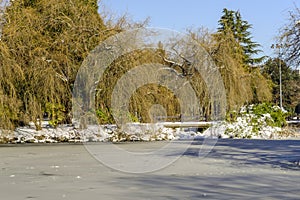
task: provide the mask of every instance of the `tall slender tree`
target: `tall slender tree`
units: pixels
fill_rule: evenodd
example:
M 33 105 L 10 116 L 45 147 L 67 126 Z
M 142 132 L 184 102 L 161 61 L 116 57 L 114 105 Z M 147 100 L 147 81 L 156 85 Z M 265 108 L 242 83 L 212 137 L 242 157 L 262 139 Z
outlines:
M 252 28 L 252 25 L 247 22 L 248 21 L 243 20 L 239 11 L 227 10 L 229 9 L 224 8 L 223 10 L 223 14 L 220 20 L 219 21 L 218 33 L 221 34 L 229 35 L 229 34 L 233 35 L 234 39 L 236 40 L 237 44 L 238 45 L 242 47 L 243 56 L 243 60 L 245 64 L 254 64 L 259 63 L 265 58 L 263 57 L 254 58 L 253 56 L 259 53 L 262 50 L 259 50 L 260 45 L 252 40 L 251 32 L 248 30 Z

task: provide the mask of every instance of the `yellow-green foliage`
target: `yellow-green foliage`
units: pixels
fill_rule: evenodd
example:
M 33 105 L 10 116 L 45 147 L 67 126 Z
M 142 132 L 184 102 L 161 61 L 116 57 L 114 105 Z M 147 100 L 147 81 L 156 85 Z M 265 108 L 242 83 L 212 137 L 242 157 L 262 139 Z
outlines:
M 122 56 L 116 60 L 108 67 L 99 83 L 98 87 L 97 100 L 97 106 L 99 111 L 101 115 L 100 122 L 105 123 L 105 121 L 112 122 L 113 118 L 110 107 L 111 107 L 111 98 L 113 90 L 118 80 L 129 70 L 135 67 L 143 64 L 152 63 L 158 63 L 163 64 L 164 62 L 158 51 L 148 50 L 143 50 L 130 53 L 132 54 Z M 180 106 L 179 108 L 177 100 L 173 94 L 167 88 L 154 84 L 149 84 L 137 89 L 130 99 L 129 112 L 130 110 L 132 118 L 135 122 L 139 117 L 144 122 L 151 122 L 151 117 L 149 114 L 149 110 L 153 104 L 160 104 L 167 109 L 167 114 L 171 116 L 179 114 Z
M 8 88 L 12 84 L 16 98 L 23 102 L 18 109 L 24 114 L 24 118 L 36 122 L 40 121 L 46 109 L 47 102 L 53 105 L 64 105 L 66 110 L 64 120 L 71 121 L 68 118 L 71 107 L 71 100 L 72 86 L 76 77 L 76 74 L 82 62 L 91 50 L 110 34 L 107 30 L 98 12 L 97 0 L 75 0 L 71 1 L 65 0 L 14 0 L 7 8 L 5 12 L 6 23 L 4 24 L 1 39 L 2 43 L 8 48 L 1 47 L 0 54 L 4 54 L 1 59 L 1 68 L 4 72 L 10 69 L 15 73 L 19 73 L 23 76 L 12 75 L 12 81 L 2 84 L 2 88 Z M 6 79 L 7 76 L 1 76 L 0 79 Z M 41 126 L 36 126 L 38 130 Z M 8 91 L 4 91 L 4 96 L 7 92 Z
M 111 35 L 122 31 L 119 26 L 107 28 L 98 12 L 97 0 L 13 0 L 4 13 L 5 19 L 0 44 L 0 127 L 12 129 L 16 126 L 31 121 L 35 123 L 37 129 L 41 129 L 41 123 L 44 113 L 48 113 L 54 126 L 60 123 L 70 123 L 72 104 L 71 100 L 73 85 L 79 68 L 90 51 Z M 226 88 L 228 109 L 230 110 L 252 101 L 268 101 L 269 97 L 268 87 L 265 87 L 266 82 L 259 72 L 250 70 L 243 63 L 244 59 L 241 48 L 235 41 L 233 37 L 216 34 L 199 35 L 195 32 L 194 38 L 206 48 L 219 68 Z M 115 60 L 106 70 L 98 85 L 96 97 L 96 112 L 101 123 L 113 123 L 111 104 L 111 98 L 114 87 L 119 79 L 129 70 L 136 66 L 149 63 L 169 64 L 163 58 L 165 54 L 162 46 L 160 50 L 138 50 L 122 56 Z M 131 97 L 128 116 L 134 121 L 140 120 L 147 122 L 153 120 L 149 110 L 156 104 L 161 104 L 165 109 L 167 116 L 178 116 L 180 112 L 179 100 L 169 89 L 155 84 L 148 84 L 138 89 Z M 210 97 L 205 84 L 199 72 L 194 72 L 192 76 L 187 77 L 201 102 L 203 115 L 210 116 Z
M 65 116 L 64 117 L 65 110 L 64 105 L 59 104 L 47 103 L 46 104 L 46 112 L 50 118 L 49 124 L 53 126 L 53 127 L 57 127 L 57 125 L 63 121 Z
M 202 30 L 194 32 L 191 32 L 192 37 L 196 40 L 209 52 L 215 63 L 217 65 L 222 76 L 226 91 L 227 99 L 227 110 L 232 110 L 237 109 L 243 105 L 248 103 L 257 102 L 261 102 L 270 101 L 272 97 L 271 86 L 267 80 L 267 79 L 262 76 L 259 70 L 252 67 L 244 63 L 244 54 L 241 46 L 237 42 L 231 34 L 221 34 L 223 33 L 211 34 L 206 32 Z
M 23 79 L 22 72 L 20 68 L 10 55 L 9 50 L 5 43 L 0 40 L 0 127 L 7 129 L 13 129 L 16 123 L 19 119 L 21 114 L 19 108 L 21 102 L 18 98 L 15 84 L 17 84 L 17 80 Z

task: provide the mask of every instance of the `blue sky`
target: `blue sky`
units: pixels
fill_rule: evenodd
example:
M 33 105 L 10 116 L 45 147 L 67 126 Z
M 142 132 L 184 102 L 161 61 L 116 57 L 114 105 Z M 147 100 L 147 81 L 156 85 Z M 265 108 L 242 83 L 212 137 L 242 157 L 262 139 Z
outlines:
M 150 27 L 156 27 L 173 29 L 178 31 L 185 32 L 186 28 L 195 28 L 203 26 L 214 32 L 218 26 L 218 20 L 221 18 L 223 7 L 231 10 L 239 10 L 243 19 L 248 21 L 253 27 L 252 31 L 253 40 L 262 45 L 263 54 L 269 56 L 274 56 L 274 51 L 270 48 L 271 44 L 275 42 L 275 38 L 278 34 L 280 28 L 287 23 L 289 16 L 288 12 L 296 7 L 294 6 L 300 7 L 300 0 L 102 0 L 101 2 L 107 11 L 108 10 L 118 16 L 126 13 L 135 21 L 141 21 L 150 16 Z

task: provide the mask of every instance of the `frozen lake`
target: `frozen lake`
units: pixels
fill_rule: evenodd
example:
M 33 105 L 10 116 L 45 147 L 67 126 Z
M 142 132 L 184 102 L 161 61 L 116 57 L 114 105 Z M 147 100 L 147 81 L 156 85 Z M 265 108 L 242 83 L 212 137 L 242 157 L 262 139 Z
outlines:
M 72 200 L 93 199 L 216 199 L 300 199 L 300 167 L 298 162 L 300 158 L 300 140 L 219 140 L 210 153 L 204 158 L 199 158 L 198 153 L 203 141 L 194 141 L 178 160 L 163 169 L 150 173 L 133 174 L 116 171 L 102 164 L 88 153 L 84 145 L 53 144 L 47 145 L 24 145 L 0 146 L 0 152 L 1 157 L 0 164 L 0 191 L 1 199 L 13 200 L 34 199 L 68 199 Z M 166 142 L 127 143 L 116 145 L 121 148 L 132 151 L 141 152 L 155 149 L 164 146 Z M 100 143 L 96 148 L 100 151 L 107 152 L 107 143 Z M 179 153 L 184 144 L 179 142 L 176 147 Z M 161 159 L 166 159 L 162 154 Z

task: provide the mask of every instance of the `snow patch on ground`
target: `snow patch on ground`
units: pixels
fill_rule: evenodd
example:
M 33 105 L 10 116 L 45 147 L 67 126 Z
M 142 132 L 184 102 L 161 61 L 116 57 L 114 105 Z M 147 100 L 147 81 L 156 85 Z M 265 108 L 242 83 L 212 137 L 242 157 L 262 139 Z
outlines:
M 197 129 L 166 128 L 161 124 L 150 124 L 136 123 L 128 124 L 120 129 L 115 125 L 94 125 L 90 126 L 86 129 L 77 129 L 72 126 L 63 125 L 55 129 L 53 128 L 46 127 L 39 131 L 36 131 L 34 128 L 26 127 L 17 128 L 16 130 L 11 132 L 5 131 L 0 131 L 0 143 L 9 143 L 13 144 L 26 143 L 60 143 L 64 142 L 69 143 L 96 142 L 112 142 L 135 141 L 155 141 L 168 140 L 191 139 L 205 137 L 205 133 L 201 133 L 197 131 Z
M 236 123 L 230 124 L 226 122 L 212 126 L 204 131 L 199 132 L 197 128 L 167 128 L 160 124 L 152 124 L 134 123 L 128 124 L 121 129 L 120 129 L 115 125 L 94 125 L 90 126 L 86 129 L 81 130 L 71 126 L 64 125 L 57 128 L 46 128 L 46 127 L 39 131 L 29 127 L 21 127 L 12 132 L 2 131 L 0 129 L 0 143 L 20 144 L 21 143 L 72 143 L 95 142 L 113 142 L 136 141 L 150 141 L 173 140 L 188 140 L 199 139 L 208 137 L 221 138 L 242 138 L 265 139 L 283 139 L 278 134 L 281 129 L 279 128 L 266 126 L 257 133 L 252 133 L 252 127 L 247 127 L 245 128 L 243 119 L 239 119 Z M 229 128 L 231 131 L 227 132 Z

